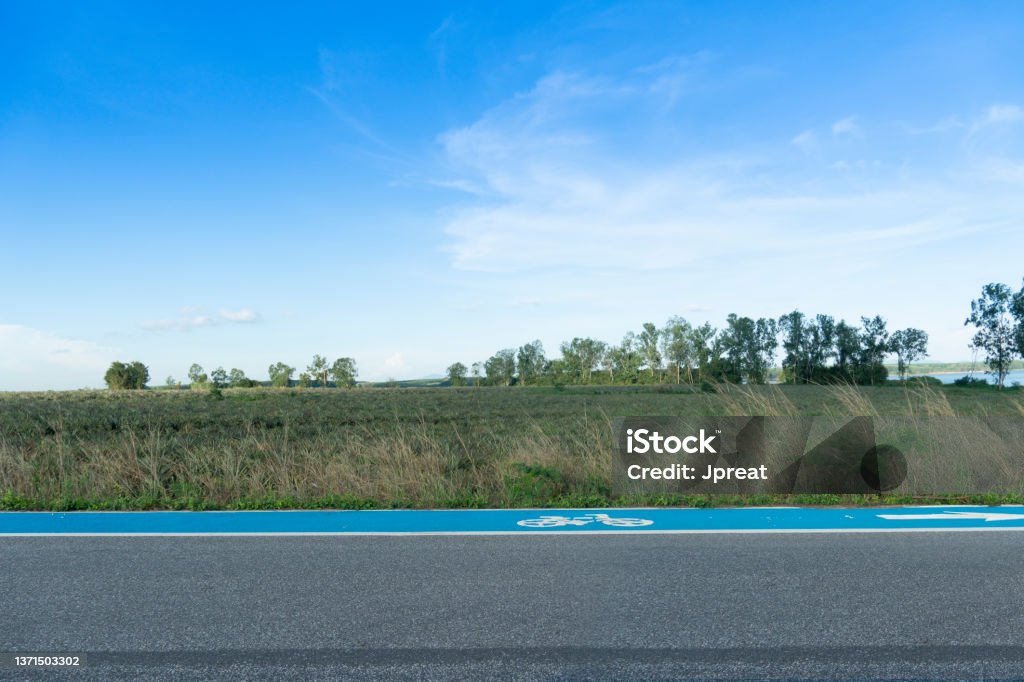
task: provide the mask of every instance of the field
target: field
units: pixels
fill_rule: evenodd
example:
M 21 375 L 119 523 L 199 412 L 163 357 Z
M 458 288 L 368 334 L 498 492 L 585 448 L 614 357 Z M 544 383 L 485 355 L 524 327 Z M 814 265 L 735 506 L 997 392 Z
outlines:
M 760 504 L 784 502 L 826 504 L 899 503 L 906 498 L 815 496 L 798 498 L 668 497 L 616 497 L 610 486 L 611 439 L 610 420 L 616 416 L 645 415 L 1024 415 L 1024 392 L 896 385 L 874 388 L 805 386 L 717 387 L 445 388 L 353 389 L 228 389 L 220 395 L 197 391 L 112 391 L 0 394 L 0 509 L 158 509 L 346 508 Z M 1022 498 L 1013 496 L 972 498 L 939 496 L 924 501 L 1011 502 Z

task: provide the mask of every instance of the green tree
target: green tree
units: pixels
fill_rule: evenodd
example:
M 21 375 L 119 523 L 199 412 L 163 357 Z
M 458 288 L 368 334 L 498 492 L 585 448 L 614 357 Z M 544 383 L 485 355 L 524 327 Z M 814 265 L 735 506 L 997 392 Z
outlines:
M 456 387 L 464 386 L 466 382 L 465 377 L 466 377 L 467 369 L 465 365 L 460 362 L 455 362 L 447 368 L 446 373 L 451 386 Z
M 479 361 L 473 363 L 471 367 L 473 382 L 473 387 L 479 387 L 481 384 L 482 370 L 483 364 Z
M 976 330 L 971 342 L 971 347 L 984 351 L 991 375 L 995 375 L 997 387 L 1002 388 L 1016 353 L 1020 352 L 1019 342 L 1020 330 L 1014 316 L 1017 305 L 1017 300 L 1009 286 L 999 283 L 990 283 L 982 287 L 982 296 L 971 302 L 971 314 L 965 321 L 965 325 L 972 325 Z
M 1016 341 L 1017 353 L 1024 358 L 1024 283 L 1022 283 L 1022 289 L 1013 296 L 1010 306 L 1010 311 L 1015 321 L 1015 329 L 1014 336 Z
M 514 378 L 516 367 L 515 368 L 516 352 L 514 349 L 504 349 L 499 351 L 485 362 L 484 369 L 489 385 L 511 386 Z
M 355 386 L 357 374 L 357 369 L 355 360 L 350 357 L 338 358 L 331 366 L 330 371 L 331 376 L 333 377 L 338 388 L 349 388 Z M 325 379 L 324 385 L 327 384 Z
M 719 337 L 726 367 L 726 377 L 735 382 L 740 381 L 743 375 L 743 368 L 747 345 L 753 342 L 753 320 L 747 317 L 739 317 L 734 313 L 730 313 L 726 320 L 726 324 Z
M 841 376 L 847 378 L 851 376 L 849 373 L 852 365 L 856 363 L 861 353 L 860 332 L 859 328 L 848 324 L 844 321 L 840 321 L 835 328 L 835 334 L 836 366 Z
M 652 378 L 655 376 L 656 371 L 660 370 L 662 360 L 659 348 L 660 330 L 652 323 L 648 322 L 643 324 L 642 329 L 638 337 L 641 354 Z
M 249 379 L 245 375 L 243 370 L 236 368 L 232 368 L 228 373 L 227 379 L 230 386 L 235 387 L 248 387 L 251 383 Z
M 296 369 L 282 362 L 278 362 L 269 366 L 268 373 L 272 386 L 277 387 L 288 387 Z
M 691 325 L 682 317 L 674 316 L 668 320 L 661 334 L 662 346 L 662 352 L 675 376 L 676 384 L 681 383 L 683 367 L 687 375 L 688 382 L 692 384 L 692 374 L 691 367 L 693 360 L 693 351 L 691 335 L 692 331 Z
M 524 385 L 536 383 L 543 374 L 546 362 L 543 345 L 539 339 L 519 347 L 517 354 L 517 366 L 519 382 Z
M 309 388 L 312 386 L 313 378 L 308 372 L 303 372 L 299 374 L 298 385 L 303 388 Z
M 311 362 L 307 367 L 306 372 L 310 375 L 311 379 L 316 380 L 322 388 L 327 386 L 329 372 L 330 370 L 326 358 L 316 353 Z
M 188 370 L 188 376 L 190 383 L 190 388 L 203 388 L 208 382 L 208 377 L 201 366 L 197 363 L 193 363 Z
M 229 378 L 227 373 L 223 367 L 218 367 L 210 373 L 210 381 L 215 389 L 219 389 L 227 386 Z
M 105 373 L 104 378 L 108 388 L 116 390 L 139 390 L 144 389 L 150 378 L 148 368 L 140 362 L 136 361 L 126 363 L 114 361 Z
M 561 346 L 562 358 L 570 375 L 579 383 L 587 384 L 591 383 L 593 371 L 601 361 L 606 349 L 606 344 L 595 339 L 575 337 L 571 342 L 564 342 Z
M 711 377 L 711 369 L 714 359 L 713 347 L 718 332 L 709 322 L 698 327 L 693 327 L 691 331 L 691 344 L 694 360 L 698 370 L 698 381 L 704 381 Z
M 787 381 L 791 383 L 805 383 L 807 378 L 806 360 L 805 315 L 798 310 L 793 311 L 780 317 L 778 321 L 778 330 L 783 335 L 782 348 L 785 354 L 782 363 Z
M 928 333 L 914 327 L 893 332 L 889 340 L 889 348 L 897 357 L 898 372 L 901 380 L 905 380 L 912 363 L 927 356 Z
M 857 369 L 856 382 L 863 384 L 884 384 L 887 377 L 887 371 L 884 366 L 885 356 L 890 352 L 889 345 L 889 334 L 886 328 L 886 322 L 880 315 L 873 318 L 861 317 L 862 326 L 860 336 L 861 349 L 860 354 L 860 365 Z

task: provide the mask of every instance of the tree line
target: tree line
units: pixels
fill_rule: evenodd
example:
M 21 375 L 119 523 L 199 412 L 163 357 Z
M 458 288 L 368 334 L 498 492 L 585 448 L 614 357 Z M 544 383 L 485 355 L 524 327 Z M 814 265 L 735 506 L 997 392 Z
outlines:
M 779 318 L 752 318 L 729 314 L 724 327 L 717 328 L 708 323 L 694 325 L 681 317 L 671 317 L 662 327 L 648 321 L 636 332 L 628 332 L 618 344 L 587 337 L 577 337 L 560 345 L 560 357 L 548 359 L 540 340 L 499 351 L 485 361 L 472 364 L 470 368 L 456 362 L 446 370 L 451 385 L 485 385 L 578 384 L 699 383 L 707 381 L 761 384 L 768 382 L 779 350 L 783 354 L 779 381 L 796 384 L 842 381 L 861 384 L 876 384 L 886 381 L 885 357 L 896 356 L 901 377 L 905 377 L 911 364 L 927 355 L 928 334 L 913 327 L 890 333 L 883 317 L 862 317 L 860 327 L 821 313 L 812 317 L 796 310 Z
M 223 388 L 248 388 L 269 385 L 275 387 L 323 387 L 350 388 L 355 386 L 358 373 L 355 360 L 350 357 L 342 357 L 330 362 L 323 356 L 316 353 L 304 372 L 294 379 L 297 369 L 280 361 L 268 367 L 269 381 L 264 382 L 247 377 L 242 369 L 234 368 L 228 370 L 218 367 L 207 373 L 201 365 L 193 363 L 187 372 L 189 388 L 201 390 L 219 390 Z M 128 363 L 114 362 L 106 372 L 105 381 L 110 389 L 143 389 L 149 380 L 149 369 L 139 361 Z M 186 386 L 169 376 L 164 384 L 169 388 L 181 388 Z
M 448 367 L 447 374 L 451 385 L 576 384 L 697 383 L 708 381 L 760 384 L 767 383 L 776 359 L 781 356 L 781 371 L 776 379 L 782 383 L 799 384 L 840 382 L 872 385 L 883 384 L 889 376 L 884 360 L 894 357 L 900 379 L 905 379 L 913 363 L 927 357 L 928 333 L 918 328 L 907 328 L 890 332 L 882 316 L 861 317 L 859 326 L 822 314 L 810 316 L 796 310 L 780 317 L 755 319 L 729 314 L 724 327 L 716 328 L 709 323 L 694 326 L 681 317 L 671 317 L 661 328 L 648 321 L 636 332 L 629 332 L 615 345 L 597 339 L 577 337 L 560 345 L 560 357 L 547 360 L 540 340 L 499 351 L 485 361 L 473 363 L 469 369 L 459 361 Z M 1014 358 L 1024 356 L 1024 285 L 1017 293 L 1005 284 L 985 284 L 981 297 L 971 302 L 971 314 L 964 322 L 977 330 L 969 346 L 974 352 L 983 352 L 990 372 L 1002 388 Z
M 890 332 L 882 316 L 862 317 L 857 325 L 822 314 L 811 316 L 795 310 L 778 318 L 751 318 L 730 314 L 721 329 L 706 323 L 697 326 L 678 316 L 669 318 L 662 327 L 648 321 L 636 332 L 629 332 L 616 344 L 588 337 L 576 337 L 559 345 L 560 357 L 548 358 L 540 340 L 498 351 L 488 359 L 467 366 L 457 361 L 446 369 L 451 386 L 480 386 L 667 383 L 692 384 L 709 381 L 762 384 L 772 379 L 791 384 L 843 382 L 859 384 L 883 384 L 889 376 L 884 361 L 894 356 L 900 378 L 905 379 L 913 363 L 927 357 L 928 334 L 921 329 L 907 328 Z M 1001 388 L 1015 358 L 1024 356 L 1024 286 L 1016 293 L 1006 284 L 993 283 L 983 286 L 981 296 L 971 302 L 971 312 L 963 324 L 975 327 L 970 347 L 976 353 L 984 353 L 985 363 Z M 353 387 L 357 381 L 356 361 L 346 356 L 331 362 L 317 354 L 296 381 L 296 368 L 279 361 L 268 367 L 269 383 L 247 378 L 242 370 L 218 367 L 207 374 L 199 364 L 193 364 L 187 373 L 192 388 L 250 387 L 259 385 L 317 387 Z M 149 379 L 149 371 L 141 362 L 113 362 L 104 377 L 110 389 L 144 388 Z M 769 376 L 776 360 L 781 358 L 781 371 L 776 378 Z M 181 386 L 169 376 L 167 386 Z

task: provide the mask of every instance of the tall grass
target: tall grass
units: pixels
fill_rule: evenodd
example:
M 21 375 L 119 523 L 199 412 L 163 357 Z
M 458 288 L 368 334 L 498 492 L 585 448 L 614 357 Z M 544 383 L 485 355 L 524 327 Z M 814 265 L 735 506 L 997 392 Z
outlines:
M 0 507 L 65 508 L 91 507 L 174 508 L 270 506 L 344 506 L 435 507 L 590 505 L 625 503 L 613 495 L 611 417 L 634 415 L 800 416 L 952 416 L 966 405 L 977 415 L 1024 415 L 1024 405 L 1014 396 L 985 397 L 986 402 L 953 404 L 945 390 L 925 386 L 876 389 L 851 386 L 805 387 L 723 385 L 706 392 L 556 392 L 528 389 L 409 389 L 401 391 L 225 391 L 226 399 L 216 400 L 201 396 L 98 394 L 0 397 Z M 987 475 L 1015 481 L 1023 477 L 1019 462 L 994 462 Z M 935 454 L 950 467 L 972 434 L 949 434 L 950 452 Z

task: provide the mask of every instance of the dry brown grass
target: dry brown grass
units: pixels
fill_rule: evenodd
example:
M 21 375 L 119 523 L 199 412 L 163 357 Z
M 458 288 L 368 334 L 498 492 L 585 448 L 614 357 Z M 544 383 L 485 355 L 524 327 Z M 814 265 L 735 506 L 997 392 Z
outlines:
M 544 505 L 567 499 L 611 500 L 612 416 L 659 415 L 880 417 L 894 414 L 940 418 L 962 413 L 965 404 L 977 415 L 1024 415 L 1024 404 L 1013 395 L 969 394 L 925 386 L 890 387 L 822 386 L 791 387 L 722 385 L 709 392 L 558 392 L 523 389 L 341 392 L 337 393 L 253 391 L 233 394 L 253 401 L 214 400 L 192 395 L 106 395 L 5 397 L 0 403 L 0 494 L 48 504 L 121 500 L 126 506 L 237 505 L 260 500 L 283 500 L 290 507 L 328 498 L 369 501 L 384 506 Z M 963 458 L 980 434 L 952 431 L 943 437 L 944 450 L 927 455 L 944 471 L 961 472 L 963 491 L 997 480 L 1019 483 L 1024 491 L 1024 468 L 1005 458 L 982 467 Z M 915 490 L 932 490 L 942 482 L 921 469 L 912 482 Z

